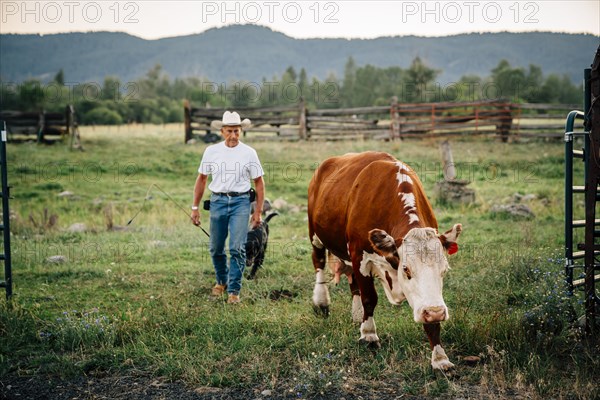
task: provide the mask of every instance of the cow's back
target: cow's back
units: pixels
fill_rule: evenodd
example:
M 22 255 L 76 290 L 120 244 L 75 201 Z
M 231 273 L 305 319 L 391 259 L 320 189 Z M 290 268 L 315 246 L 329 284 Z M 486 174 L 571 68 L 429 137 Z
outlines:
M 438 225 L 431 206 L 418 176 L 410 167 L 396 160 L 383 160 L 371 163 L 361 171 L 348 193 L 348 208 L 346 212 L 348 222 L 346 226 L 346 236 L 349 241 L 353 242 L 359 251 L 365 250 L 371 252 L 371 246 L 368 239 L 368 232 L 374 229 L 381 229 L 389 233 L 398 243 L 410 229 L 418 227 L 429 227 L 437 229 Z M 410 196 L 410 202 L 406 202 L 405 194 Z
M 370 151 L 362 153 L 352 153 L 327 159 L 319 166 L 309 184 L 308 199 L 308 208 L 309 230 L 311 235 L 316 234 L 323 244 L 337 256 L 341 258 L 347 258 L 347 251 L 345 238 L 349 193 L 350 189 L 355 185 L 355 180 L 366 167 L 375 161 L 396 161 L 393 157 L 387 153 Z

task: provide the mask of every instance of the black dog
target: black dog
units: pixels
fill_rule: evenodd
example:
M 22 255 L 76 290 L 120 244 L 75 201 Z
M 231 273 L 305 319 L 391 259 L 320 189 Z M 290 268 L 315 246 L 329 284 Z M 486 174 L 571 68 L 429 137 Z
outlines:
M 248 267 L 252 266 L 250 273 L 248 275 L 247 279 L 254 279 L 258 269 L 261 268 L 264 261 L 268 240 L 269 232 L 268 221 L 279 213 L 273 212 L 266 217 L 261 223 L 260 225 L 255 228 L 250 230 L 247 235 L 247 240 L 245 245 L 246 259 L 246 266 Z

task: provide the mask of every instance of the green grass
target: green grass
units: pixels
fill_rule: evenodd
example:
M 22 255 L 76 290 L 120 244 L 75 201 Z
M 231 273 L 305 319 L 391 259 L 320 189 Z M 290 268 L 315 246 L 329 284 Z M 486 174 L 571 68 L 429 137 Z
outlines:
M 459 253 L 451 258 L 444 293 L 452 317 L 442 327 L 442 339 L 450 359 L 458 364 L 458 373 L 451 378 L 434 374 L 429 365 L 430 353 L 422 327 L 412 322 L 409 306 L 392 307 L 382 294 L 375 316 L 383 347 L 377 353 L 358 345 L 359 331 L 350 318 L 351 299 L 346 283 L 331 288 L 332 307 L 329 319 L 315 318 L 310 305 L 314 279 L 306 223 L 306 187 L 315 167 L 328 156 L 363 150 L 384 150 L 411 165 L 419 174 L 429 194 L 442 175 L 437 141 L 429 139 L 387 143 L 366 141 L 291 143 L 250 142 L 257 150 L 266 170 L 267 198 L 282 198 L 300 210 L 284 210 L 272 221 L 270 245 L 265 266 L 255 281 L 244 281 L 242 307 L 233 307 L 207 299 L 214 280 L 206 238 L 166 196 L 154 188 L 144 203 L 150 184 L 157 184 L 187 209 L 191 202 L 193 185 L 204 144 L 184 145 L 181 125 L 82 129 L 85 152 L 72 152 L 60 143 L 49 147 L 32 144 L 8 145 L 11 192 L 14 299 L 0 304 L 0 377 L 11 374 L 72 377 L 95 372 L 122 374 L 138 371 L 201 386 L 252 386 L 264 388 L 282 388 L 300 398 L 359 387 L 393 386 L 396 393 L 432 397 L 479 393 L 475 397 L 514 390 L 533 398 L 597 398 L 600 394 L 595 380 L 600 372 L 597 347 L 583 343 L 570 320 L 581 314 L 581 294 L 565 299 L 563 283 L 563 149 L 561 141 L 536 141 L 507 144 L 484 139 L 452 141 L 459 178 L 469 179 L 478 199 L 474 205 L 447 205 L 431 198 L 442 231 L 461 221 L 464 227 Z M 514 193 L 537 195 L 528 204 L 537 216 L 533 220 L 521 220 L 489 213 L 492 205 L 508 203 Z M 279 301 L 269 300 L 270 291 L 289 289 L 296 297 Z M 479 355 L 483 361 L 472 368 L 460 362 L 462 356 Z M 89 231 L 75 234 L 66 229 L 74 223 L 84 223 Z M 107 230 L 108 226 L 125 226 L 141 207 L 141 212 L 127 230 Z M 65 255 L 68 262 L 56 264 L 45 261 L 52 255 Z M 73 197 L 58 197 L 61 191 L 72 191 Z

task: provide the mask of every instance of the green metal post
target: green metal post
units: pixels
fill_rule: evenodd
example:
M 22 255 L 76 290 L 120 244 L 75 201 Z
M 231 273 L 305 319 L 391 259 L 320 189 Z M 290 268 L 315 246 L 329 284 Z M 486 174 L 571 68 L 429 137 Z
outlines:
M 7 137 L 6 122 L 4 122 L 4 126 L 1 132 L 0 149 L 0 176 L 2 191 L 1 195 L 2 199 L 3 223 L 2 229 L 3 233 L 4 252 L 1 256 L 4 260 L 5 280 L 3 283 L 6 289 L 6 297 L 8 301 L 12 296 L 12 267 L 11 258 L 10 235 L 10 223 L 9 200 L 9 192 L 6 155 L 6 143 Z

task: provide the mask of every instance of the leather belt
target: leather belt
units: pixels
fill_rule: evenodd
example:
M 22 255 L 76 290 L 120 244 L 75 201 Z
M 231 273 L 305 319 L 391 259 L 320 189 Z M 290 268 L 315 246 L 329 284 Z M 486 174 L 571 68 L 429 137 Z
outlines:
M 221 196 L 236 197 L 237 197 L 249 194 L 249 191 L 245 191 L 247 192 L 231 192 L 213 193 L 213 194 Z

